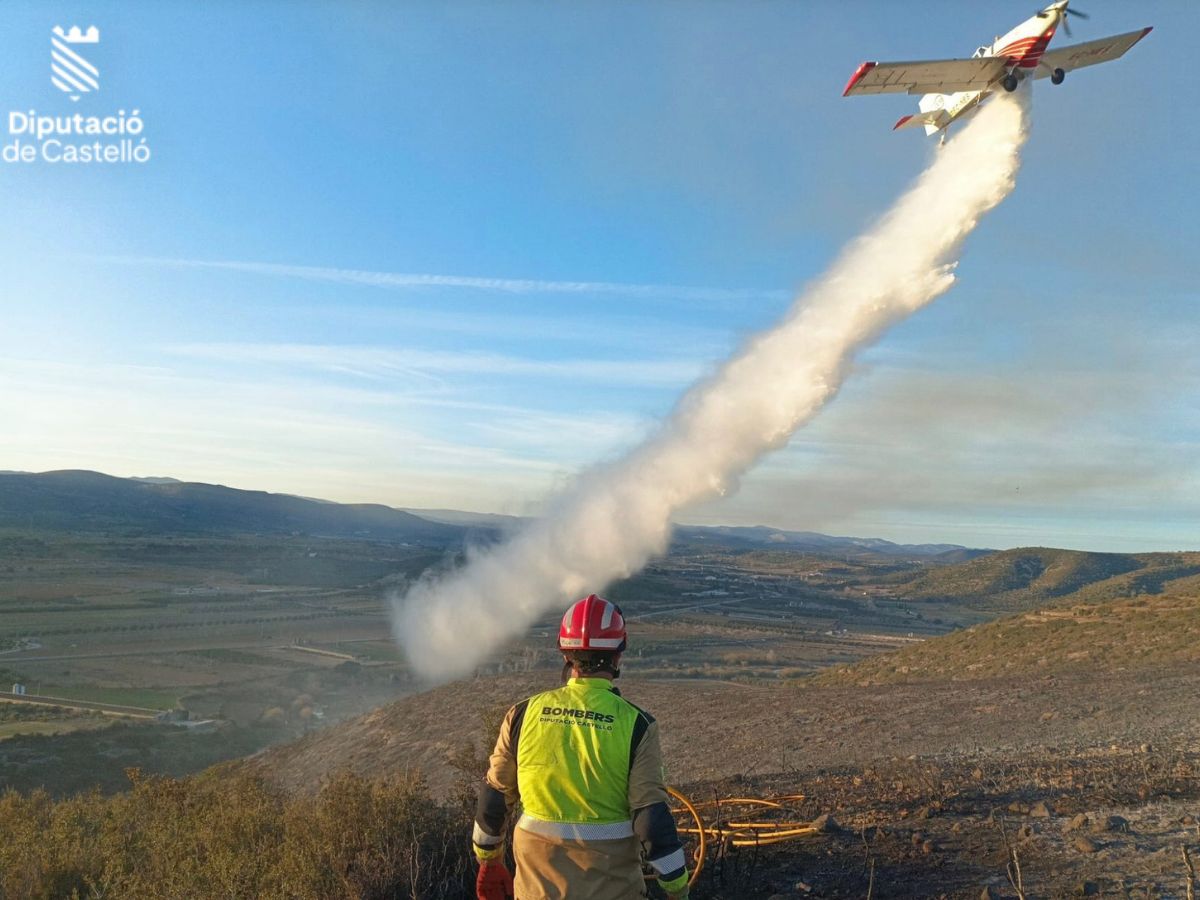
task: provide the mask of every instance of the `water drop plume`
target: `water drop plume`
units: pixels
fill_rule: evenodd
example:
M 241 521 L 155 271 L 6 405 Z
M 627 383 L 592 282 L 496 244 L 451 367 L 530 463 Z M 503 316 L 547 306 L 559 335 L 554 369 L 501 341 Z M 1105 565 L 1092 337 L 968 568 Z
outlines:
M 996 97 L 937 152 L 929 166 L 879 220 L 848 245 L 826 274 L 810 284 L 776 326 L 752 338 L 712 374 L 691 387 L 649 437 L 618 460 L 585 471 L 550 503 L 543 516 L 503 543 L 471 554 L 461 569 L 418 582 L 393 602 L 394 631 L 416 672 L 432 682 L 462 676 L 545 613 L 635 572 L 667 546 L 675 512 L 733 489 L 737 479 L 764 454 L 779 447 L 837 393 L 855 355 L 892 325 L 944 293 L 953 284 L 956 253 L 982 216 L 1012 191 L 1027 130 L 1029 97 L 1023 92 Z

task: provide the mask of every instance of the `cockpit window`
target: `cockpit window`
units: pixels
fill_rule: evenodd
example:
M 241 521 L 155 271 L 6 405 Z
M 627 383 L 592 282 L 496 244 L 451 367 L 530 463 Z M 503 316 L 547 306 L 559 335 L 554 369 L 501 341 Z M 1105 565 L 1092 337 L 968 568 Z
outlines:
M 980 46 L 973 54 L 973 58 L 978 58 L 986 56 L 989 54 L 989 48 Z

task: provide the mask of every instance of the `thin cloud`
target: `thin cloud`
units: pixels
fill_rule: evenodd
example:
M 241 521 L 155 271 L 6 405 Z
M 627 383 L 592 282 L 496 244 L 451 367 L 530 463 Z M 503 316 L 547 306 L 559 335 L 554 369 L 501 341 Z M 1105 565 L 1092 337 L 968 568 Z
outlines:
M 611 282 L 520 279 L 421 273 L 402 273 L 253 262 L 144 257 L 96 257 L 98 261 L 126 265 L 235 271 L 268 276 L 399 290 L 426 288 L 460 288 L 496 293 L 515 294 L 603 294 L 650 300 L 680 300 L 717 303 L 740 302 L 756 300 L 786 301 L 792 296 L 788 291 Z
M 247 364 L 270 364 L 318 369 L 366 378 L 384 378 L 397 375 L 465 375 L 535 376 L 609 383 L 654 385 L 678 385 L 694 379 L 703 372 L 703 364 L 692 360 L 541 360 L 487 353 L 428 351 L 343 345 L 240 343 L 194 343 L 167 346 L 165 350 L 176 355 L 212 361 Z
M 154 470 L 180 477 L 341 499 L 408 501 L 404 491 L 415 489 L 420 502 L 449 499 L 436 491 L 430 481 L 471 472 L 481 482 L 491 478 L 505 486 L 488 495 L 488 502 L 511 499 L 512 491 L 534 496 L 562 471 L 562 463 L 540 448 L 497 446 L 495 441 L 473 443 L 459 434 L 452 440 L 442 436 L 438 423 L 419 416 L 398 415 L 382 419 L 352 404 L 357 392 L 305 390 L 250 378 L 209 378 L 177 374 L 165 369 L 114 364 L 56 363 L 0 359 L 0 378 L 17 389 L 0 393 L 0 417 L 11 426 L 0 437 L 7 468 L 37 471 L 55 468 L 97 468 L 120 474 Z M 616 429 L 596 427 L 589 434 L 598 441 L 619 437 Z M 362 493 L 373 484 L 377 494 Z
M 583 344 L 589 347 L 614 347 L 626 352 L 640 351 L 661 353 L 685 346 L 696 355 L 716 359 L 726 356 L 737 336 L 730 329 L 700 325 L 693 321 L 682 322 L 672 313 L 657 315 L 617 316 L 607 310 L 598 315 L 584 307 L 579 307 L 570 314 L 534 315 L 512 310 L 482 312 L 477 309 L 434 309 L 428 305 L 380 307 L 376 306 L 306 305 L 303 309 L 305 316 L 352 322 L 357 328 L 402 330 L 408 336 L 430 333 L 451 334 L 486 338 L 491 344 L 500 339 L 535 340 L 542 346 L 567 346 Z

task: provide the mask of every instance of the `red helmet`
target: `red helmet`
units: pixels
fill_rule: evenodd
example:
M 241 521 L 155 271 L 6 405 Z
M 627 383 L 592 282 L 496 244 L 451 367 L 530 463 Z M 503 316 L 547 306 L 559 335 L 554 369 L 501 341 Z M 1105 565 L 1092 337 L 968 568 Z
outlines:
M 621 652 L 626 648 L 626 631 L 623 615 L 617 605 L 597 595 L 593 594 L 575 602 L 566 612 L 561 622 L 558 643 L 559 650 L 602 650 Z

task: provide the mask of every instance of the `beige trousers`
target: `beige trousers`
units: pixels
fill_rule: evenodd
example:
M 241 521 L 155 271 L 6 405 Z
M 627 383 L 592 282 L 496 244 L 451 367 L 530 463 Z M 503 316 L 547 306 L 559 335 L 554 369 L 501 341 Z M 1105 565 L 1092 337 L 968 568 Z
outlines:
M 613 840 L 581 841 L 551 840 L 518 827 L 514 829 L 513 848 L 516 866 L 515 879 L 515 900 L 642 900 L 647 896 L 641 868 L 639 845 L 635 837 Z

